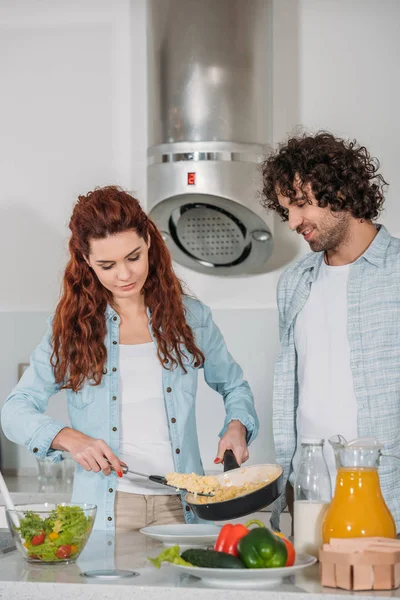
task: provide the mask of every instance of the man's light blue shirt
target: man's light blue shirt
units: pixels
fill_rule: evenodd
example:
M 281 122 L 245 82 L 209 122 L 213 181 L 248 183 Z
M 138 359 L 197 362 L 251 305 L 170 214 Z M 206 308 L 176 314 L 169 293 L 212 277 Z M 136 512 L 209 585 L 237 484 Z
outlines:
M 400 456 L 400 239 L 392 237 L 384 226 L 378 226 L 378 233 L 364 254 L 350 266 L 347 294 L 348 316 L 347 331 L 350 349 L 350 363 L 358 411 L 358 436 L 373 436 L 385 446 L 384 454 Z M 297 360 L 294 339 L 294 327 L 297 316 L 306 303 L 324 256 L 323 252 L 308 254 L 282 274 L 278 283 L 277 296 L 281 347 L 275 369 L 273 407 L 273 425 L 276 456 L 276 461 L 284 467 L 286 480 L 290 475 L 292 459 L 296 448 L 296 415 L 298 402 Z M 383 495 L 400 531 L 400 462 L 389 459 L 383 459 L 379 472 Z M 283 494 L 273 507 L 272 526 L 279 529 L 279 514 L 286 504 Z

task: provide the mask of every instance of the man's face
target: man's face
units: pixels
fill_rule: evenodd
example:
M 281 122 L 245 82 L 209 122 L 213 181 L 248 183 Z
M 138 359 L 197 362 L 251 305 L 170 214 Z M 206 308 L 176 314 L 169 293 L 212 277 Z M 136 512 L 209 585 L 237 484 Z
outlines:
M 296 191 L 296 196 L 293 200 L 283 195 L 277 190 L 278 199 L 281 206 L 287 211 L 289 228 L 294 231 L 302 235 L 309 244 L 312 251 L 316 252 L 338 248 L 348 239 L 352 216 L 346 211 L 332 212 L 329 207 L 323 208 L 319 207 L 317 201 L 309 183 L 304 185 L 302 190 L 299 184 L 295 182 L 294 187 Z

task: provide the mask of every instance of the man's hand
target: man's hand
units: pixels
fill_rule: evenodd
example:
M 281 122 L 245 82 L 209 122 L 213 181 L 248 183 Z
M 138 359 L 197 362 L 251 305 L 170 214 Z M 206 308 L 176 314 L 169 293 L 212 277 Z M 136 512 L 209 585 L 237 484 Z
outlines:
M 221 439 L 218 445 L 217 458 L 213 461 L 217 464 L 223 462 L 223 458 L 225 451 L 229 449 L 232 450 L 239 465 L 240 465 L 248 460 L 249 456 L 246 440 L 247 429 L 239 420 L 232 420 L 229 424 L 225 433 Z

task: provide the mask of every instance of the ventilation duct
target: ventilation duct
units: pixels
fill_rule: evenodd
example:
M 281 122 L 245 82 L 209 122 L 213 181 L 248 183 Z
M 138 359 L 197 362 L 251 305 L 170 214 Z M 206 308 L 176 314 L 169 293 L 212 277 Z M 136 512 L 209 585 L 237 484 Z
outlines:
M 272 221 L 259 204 L 259 194 L 262 187 L 260 165 L 267 151 L 266 140 L 270 139 L 269 30 L 269 0 L 148 0 L 148 141 L 148 206 L 150 214 L 160 229 L 174 260 L 183 265 L 200 272 L 223 276 L 263 273 L 273 250 Z

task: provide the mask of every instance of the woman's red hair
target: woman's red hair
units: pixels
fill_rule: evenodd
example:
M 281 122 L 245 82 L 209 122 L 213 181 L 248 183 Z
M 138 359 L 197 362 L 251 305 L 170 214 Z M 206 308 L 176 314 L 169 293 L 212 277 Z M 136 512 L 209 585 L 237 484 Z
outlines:
M 147 216 L 136 199 L 118 187 L 111 186 L 93 190 L 85 196 L 80 196 L 74 208 L 69 225 L 71 232 L 69 243 L 70 258 L 64 273 L 62 295 L 55 312 L 52 328 L 53 351 L 51 356 L 56 382 L 76 392 L 89 380 L 97 386 L 101 381 L 107 358 L 107 350 L 105 345 L 106 327 L 105 311 L 108 303 L 113 306 L 112 295 L 100 282 L 85 260 L 90 254 L 90 240 L 103 238 L 131 229 L 147 242 L 150 237 L 149 262 L 149 273 L 142 291 L 146 306 L 150 309 L 152 329 L 157 343 L 159 359 L 164 368 L 175 368 L 178 364 L 186 371 L 183 362 L 186 350 L 193 358 L 193 362 L 196 367 L 204 364 L 204 355 L 196 345 L 193 333 L 186 321 L 182 298 L 184 294 L 181 283 L 173 271 L 170 254 L 156 226 Z

